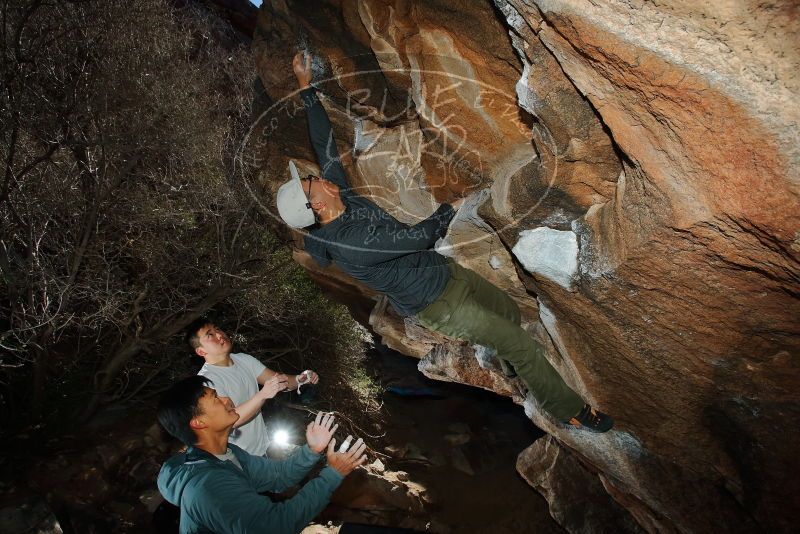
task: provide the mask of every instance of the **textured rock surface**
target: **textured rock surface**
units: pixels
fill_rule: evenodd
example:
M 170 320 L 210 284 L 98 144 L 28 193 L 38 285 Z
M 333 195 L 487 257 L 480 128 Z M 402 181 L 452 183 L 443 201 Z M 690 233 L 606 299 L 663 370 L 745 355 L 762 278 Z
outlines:
M 389 471 L 373 464 L 354 472 L 346 478 L 332 496 L 327 514 L 335 517 L 340 520 L 361 524 L 370 524 L 424 530 L 426 523 L 426 508 L 432 504 L 426 488 L 408 480 L 407 473 L 400 471 Z
M 262 169 L 273 185 L 283 179 L 288 156 L 313 166 L 302 115 L 291 111 L 293 84 L 289 66 L 292 45 L 302 40 L 314 50 L 318 78 L 352 182 L 403 221 L 416 221 L 456 194 L 473 193 L 438 249 L 502 287 L 519 303 L 530 330 L 547 346 L 548 357 L 575 389 L 618 419 L 615 431 L 598 437 L 554 424 L 529 397 L 523 402 L 528 415 L 587 468 L 574 477 L 593 477 L 646 530 L 693 532 L 791 530 L 799 500 L 800 401 L 796 386 L 800 373 L 800 112 L 798 105 L 800 13 L 795 2 L 722 1 L 713 3 L 588 0 L 400 1 L 389 0 L 327 1 L 313 5 L 278 0 L 262 6 L 253 44 L 264 90 L 265 121 L 276 119 L 281 136 L 264 134 Z M 420 367 L 429 376 L 472 384 L 523 400 L 519 385 L 492 368 L 481 368 L 472 347 L 431 335 L 385 308 L 373 308 L 376 296 L 334 268 L 320 270 L 298 250 L 295 257 L 307 267 L 394 347 L 421 358 Z M 522 231 L 546 227 L 575 234 L 579 253 L 567 288 L 515 259 L 511 252 Z M 574 485 L 566 483 L 547 489 L 554 516 L 567 509 Z M 599 520 L 570 530 L 605 530 Z
M 638 533 L 643 531 L 633 517 L 609 495 L 594 472 L 589 471 L 571 454 L 549 435 L 540 439 L 520 454 L 517 461 L 517 469 L 527 482 L 545 496 L 550 504 L 551 513 L 558 523 L 570 532 Z
M 39 534 L 63 534 L 63 530 L 60 525 L 58 520 L 53 512 L 44 501 L 38 500 L 0 508 L 0 529 L 6 534 L 22 534 L 32 532 Z
M 446 381 L 457 382 L 486 389 L 521 400 L 520 391 L 522 386 L 517 379 L 512 385 L 500 372 L 499 368 L 483 368 L 475 357 L 473 349 L 460 345 L 447 345 L 443 344 L 436 347 L 420 361 L 418 367 L 421 372 L 430 378 Z

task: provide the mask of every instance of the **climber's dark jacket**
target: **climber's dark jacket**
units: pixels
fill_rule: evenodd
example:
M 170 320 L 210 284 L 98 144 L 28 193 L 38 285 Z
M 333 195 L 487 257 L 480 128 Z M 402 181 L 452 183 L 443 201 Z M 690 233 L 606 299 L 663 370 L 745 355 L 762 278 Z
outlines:
M 403 315 L 414 315 L 436 299 L 441 294 L 449 279 L 450 274 L 445 257 L 430 249 L 436 241 L 445 234 L 448 224 L 455 212 L 449 204 L 442 204 L 431 216 L 415 225 L 409 226 L 397 220 L 371 201 L 351 189 L 341 164 L 328 117 L 313 88 L 307 88 L 300 93 L 306 110 L 311 141 L 316 154 L 323 178 L 339 186 L 341 198 L 346 208 L 340 216 L 327 224 L 311 230 L 304 240 L 305 249 L 321 267 L 326 267 L 333 261 L 344 271 L 373 289 L 386 295 L 395 309 Z

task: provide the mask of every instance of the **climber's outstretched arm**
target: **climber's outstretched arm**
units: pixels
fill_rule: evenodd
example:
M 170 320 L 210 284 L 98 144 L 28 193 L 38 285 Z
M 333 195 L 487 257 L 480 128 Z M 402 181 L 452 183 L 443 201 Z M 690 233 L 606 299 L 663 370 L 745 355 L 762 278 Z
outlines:
M 331 124 L 315 90 L 310 84 L 312 76 L 311 63 L 311 55 L 307 52 L 298 52 L 293 59 L 293 69 L 298 81 L 301 91 L 300 95 L 306 110 L 310 139 L 320 167 L 322 178 L 334 183 L 340 187 L 345 188 L 349 187 L 344 169 L 341 162 L 332 131 Z

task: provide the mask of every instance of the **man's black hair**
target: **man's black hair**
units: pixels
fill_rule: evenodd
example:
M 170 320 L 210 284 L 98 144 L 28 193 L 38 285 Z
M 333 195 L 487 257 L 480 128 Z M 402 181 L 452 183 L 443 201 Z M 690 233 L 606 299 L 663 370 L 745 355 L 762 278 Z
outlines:
M 190 426 L 191 419 L 202 414 L 199 407 L 199 399 L 204 395 L 204 387 L 211 387 L 211 381 L 203 376 L 196 375 L 184 379 L 173 385 L 161 398 L 158 409 L 158 420 L 165 430 L 188 446 L 195 445 L 197 438 Z
M 210 318 L 203 316 L 193 321 L 186 327 L 184 339 L 187 344 L 191 349 L 193 354 L 195 349 L 200 346 L 200 341 L 198 331 L 205 326 L 214 323 Z

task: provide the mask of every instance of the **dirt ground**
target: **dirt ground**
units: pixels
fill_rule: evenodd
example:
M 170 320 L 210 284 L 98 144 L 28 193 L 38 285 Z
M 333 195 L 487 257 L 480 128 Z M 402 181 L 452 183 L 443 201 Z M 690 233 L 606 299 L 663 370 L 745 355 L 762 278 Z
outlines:
M 394 458 L 388 461 L 388 468 L 408 471 L 410 479 L 426 487 L 435 503 L 431 513 L 436 522 L 450 527 L 451 532 L 490 533 L 494 534 L 536 532 L 541 533 L 564 532 L 550 517 L 546 501 L 522 479 L 514 467 L 518 453 L 543 434 L 511 400 L 474 388 L 429 380 L 416 370 L 416 360 L 399 355 L 376 352 L 372 354 L 379 377 L 386 388 L 401 388 L 406 392 L 428 389 L 439 396 L 408 397 L 387 392 L 384 396 L 384 407 L 390 422 L 385 441 L 399 447 L 413 443 L 412 452 L 428 458 L 428 462 Z

